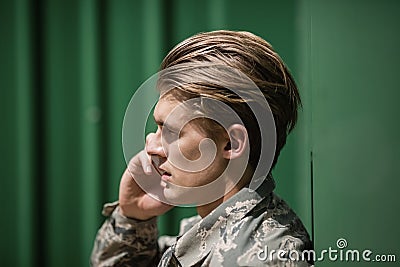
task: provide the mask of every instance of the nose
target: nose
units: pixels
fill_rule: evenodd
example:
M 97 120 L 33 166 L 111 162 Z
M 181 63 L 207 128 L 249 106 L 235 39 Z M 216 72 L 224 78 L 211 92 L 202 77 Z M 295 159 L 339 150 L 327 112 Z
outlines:
M 166 154 L 163 148 L 161 138 L 161 131 L 159 130 L 155 133 L 151 133 L 147 135 L 146 140 L 146 152 L 150 155 L 155 155 L 161 157 L 166 158 Z

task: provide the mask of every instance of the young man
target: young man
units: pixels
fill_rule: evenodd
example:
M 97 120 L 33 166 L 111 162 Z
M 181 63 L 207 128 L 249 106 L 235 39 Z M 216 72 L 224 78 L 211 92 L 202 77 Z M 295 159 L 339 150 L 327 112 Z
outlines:
M 158 126 L 157 132 L 147 135 L 145 149 L 132 158 L 121 180 L 118 202 L 105 205 L 103 214 L 109 216 L 97 234 L 90 263 L 94 266 L 310 266 L 301 256 L 303 251 L 313 249 L 307 232 L 300 220 L 284 201 L 273 193 L 274 183 L 270 170 L 275 164 L 288 134 L 295 126 L 300 98 L 293 78 L 278 55 L 266 41 L 248 32 L 217 31 L 194 35 L 178 45 L 163 60 L 157 86 L 161 95 L 154 111 L 154 118 Z M 178 204 L 196 203 L 198 216 L 182 220 L 179 237 L 158 237 L 156 218 Z

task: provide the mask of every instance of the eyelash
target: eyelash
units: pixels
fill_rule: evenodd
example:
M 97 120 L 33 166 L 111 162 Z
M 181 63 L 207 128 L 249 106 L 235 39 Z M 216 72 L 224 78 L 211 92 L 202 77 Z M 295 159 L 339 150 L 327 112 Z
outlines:
M 178 133 L 168 128 L 165 129 L 169 132 L 167 133 L 169 133 L 173 135 L 177 135 Z
M 166 132 L 167 130 L 167 132 L 172 134 L 177 135 L 178 133 L 164 126 L 159 126 L 159 130 L 162 131 L 164 128 Z

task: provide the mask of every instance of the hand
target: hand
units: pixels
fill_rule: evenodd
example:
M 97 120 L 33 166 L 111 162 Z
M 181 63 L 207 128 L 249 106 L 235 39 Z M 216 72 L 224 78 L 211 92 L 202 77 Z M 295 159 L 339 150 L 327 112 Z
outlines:
M 119 205 L 121 214 L 127 217 L 133 218 L 141 220 L 146 220 L 152 217 L 162 215 L 173 207 L 157 200 L 152 197 L 139 186 L 135 180 L 150 181 L 146 184 L 151 185 L 152 181 L 153 181 L 159 184 L 160 179 L 157 172 L 152 164 L 150 156 L 143 150 L 133 157 L 129 163 L 127 168 L 121 178 L 119 193 Z

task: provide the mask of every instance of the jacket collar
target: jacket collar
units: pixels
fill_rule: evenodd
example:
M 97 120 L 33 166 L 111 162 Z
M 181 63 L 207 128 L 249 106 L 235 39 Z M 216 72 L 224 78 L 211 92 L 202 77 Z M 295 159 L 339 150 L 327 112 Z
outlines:
M 238 193 L 233 196 L 219 206 L 209 214 L 198 222 L 184 234 L 179 238 L 174 249 L 174 254 L 178 259 L 182 266 L 191 266 L 198 262 L 203 260 L 211 251 L 218 242 L 220 238 L 221 232 L 226 226 L 228 222 L 234 222 L 242 219 L 251 210 L 274 190 L 275 186 L 275 183 L 271 175 L 268 175 L 261 185 L 255 190 L 250 189 L 246 187 L 241 189 Z

